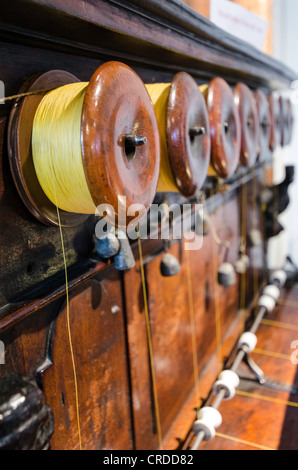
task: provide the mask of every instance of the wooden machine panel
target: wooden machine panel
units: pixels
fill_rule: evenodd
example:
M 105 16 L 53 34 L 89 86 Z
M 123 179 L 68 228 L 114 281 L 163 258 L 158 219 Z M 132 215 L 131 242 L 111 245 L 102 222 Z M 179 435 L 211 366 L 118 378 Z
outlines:
M 293 73 L 274 60 L 219 29 L 177 0 L 97 0 L 13 0 L 2 0 L 0 26 L 0 80 L 5 84 L 5 101 L 0 108 L 0 383 L 5 385 L 0 393 L 0 413 L 9 403 L 9 392 L 24 378 L 22 393 L 28 398 L 36 417 L 25 432 L 22 426 L 27 420 L 27 409 L 16 407 L 8 436 L 0 434 L 0 447 L 58 449 L 87 449 L 110 450 L 183 449 L 196 416 L 195 409 L 206 402 L 215 379 L 231 354 L 266 279 L 266 254 L 265 211 L 261 204 L 260 195 L 265 186 L 264 174 L 271 165 L 271 151 L 266 144 L 269 123 L 263 122 L 265 146 L 249 166 L 242 162 L 226 181 L 216 173 L 216 165 L 221 158 L 225 164 L 237 154 L 240 123 L 233 95 L 234 86 L 241 81 L 252 97 L 265 95 L 287 88 L 293 79 Z M 196 234 L 197 240 L 203 242 L 201 249 L 186 251 L 186 239 L 165 241 L 159 237 L 130 243 L 136 266 L 123 271 L 117 270 L 114 258 L 102 259 L 96 251 L 95 228 L 99 218 L 94 214 L 78 225 L 63 228 L 63 245 L 59 226 L 45 225 L 34 217 L 18 193 L 18 182 L 9 164 L 21 150 L 31 152 L 31 133 L 13 149 L 16 127 L 9 128 L 9 117 L 26 97 L 18 95 L 29 78 L 32 84 L 45 72 L 73 74 L 77 81 L 92 81 L 94 96 L 102 90 L 93 74 L 98 70 L 106 70 L 110 61 L 123 63 L 112 66 L 132 74 L 149 108 L 149 120 L 136 119 L 144 135 L 127 135 L 140 145 L 150 142 L 154 151 L 133 161 L 125 162 L 126 168 L 137 168 L 135 180 L 118 177 L 134 200 L 137 186 L 138 196 L 153 200 L 159 168 L 159 137 L 154 107 L 143 85 L 181 83 L 186 80 L 201 97 L 206 115 L 211 116 L 213 159 L 204 185 L 187 200 L 178 192 L 157 194 L 156 201 L 165 201 L 168 196 L 181 207 L 186 201 L 194 206 L 203 197 L 209 227 L 203 237 Z M 244 441 L 252 418 L 258 420 L 253 401 L 245 404 L 246 397 L 238 395 L 234 404 L 223 406 L 225 421 L 229 427 L 232 415 L 237 412 L 237 420 L 223 434 L 230 432 Z M 268 447 L 297 447 L 295 435 L 289 443 L 287 437 L 292 428 L 292 416 L 283 405 L 276 415 L 276 426 L 283 427 L 282 419 L 290 424 L 279 440 L 253 433 L 250 438 Z M 218 269 L 226 262 L 235 267 L 241 254 L 250 257 L 245 275 L 238 273 L 232 286 L 224 287 L 218 283 Z M 262 324 L 260 348 L 287 354 L 287 339 Z M 165 252 L 174 256 L 180 268 L 175 276 L 167 277 L 160 272 Z M 127 81 L 115 90 L 122 106 L 126 87 L 130 86 L 130 98 L 125 106 L 139 107 L 138 96 Z M 103 184 L 106 167 L 101 161 L 102 173 L 93 186 L 93 194 L 111 190 L 112 184 Z M 187 137 L 210 134 L 206 121 L 205 126 L 184 130 Z M 90 107 L 84 136 L 88 135 L 96 109 Z M 126 119 L 132 121 L 123 107 L 121 118 L 113 120 L 120 128 Z M 107 148 L 123 145 L 112 133 Z M 260 237 L 260 244 L 249 244 L 253 228 Z M 287 308 L 277 312 L 285 323 L 292 312 Z M 285 369 L 274 359 L 274 372 L 287 375 Z M 222 92 L 222 100 L 212 102 L 213 90 Z M 224 437 L 216 441 L 215 447 L 226 448 Z M 104 105 L 108 109 L 115 97 L 112 92 Z M 183 155 L 184 172 L 192 160 Z M 283 394 L 272 395 L 273 399 L 288 400 Z M 1 358 L 1 344 L 5 346 L 4 362 Z M 289 367 L 289 373 L 295 381 L 295 369 Z M 39 428 L 39 419 L 45 428 L 44 434 Z M 250 420 L 241 412 L 244 405 Z M 115 163 L 112 177 L 119 170 Z M 265 412 L 272 412 L 268 401 Z M 35 433 L 44 438 L 34 441 Z M 267 366 L 263 355 L 260 365 Z M 46 94 L 49 90 L 38 90 L 39 94 Z M 239 441 L 235 448 L 246 446 Z M 226 115 L 225 122 L 216 122 Z M 263 102 L 261 111 L 268 110 Z

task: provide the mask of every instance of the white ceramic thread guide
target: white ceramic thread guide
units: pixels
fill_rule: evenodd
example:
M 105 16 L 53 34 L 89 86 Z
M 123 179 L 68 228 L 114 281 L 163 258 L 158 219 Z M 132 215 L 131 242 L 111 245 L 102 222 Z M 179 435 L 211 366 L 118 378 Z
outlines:
M 222 390 L 226 391 L 223 400 L 228 401 L 233 399 L 235 395 L 236 391 L 236 390 L 239 386 L 240 382 L 238 375 L 234 372 L 230 370 L 226 370 L 222 372 L 221 372 L 218 379 L 215 383 L 213 387 L 213 394 L 217 396 L 221 391 Z
M 214 408 L 210 407 L 204 407 L 199 411 L 198 416 L 198 420 L 194 423 L 193 430 L 196 435 L 200 434 L 201 432 L 204 433 L 204 441 L 210 441 L 215 437 L 216 433 L 216 429 L 221 426 L 222 422 L 222 417 L 219 411 Z

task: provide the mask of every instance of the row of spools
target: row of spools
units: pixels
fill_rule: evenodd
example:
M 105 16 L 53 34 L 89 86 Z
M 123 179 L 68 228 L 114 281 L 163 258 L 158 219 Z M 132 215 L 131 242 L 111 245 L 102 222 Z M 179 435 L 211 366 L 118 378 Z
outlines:
M 32 210 L 32 200 L 37 192 L 30 189 L 31 180 L 35 178 L 50 202 L 64 211 L 73 213 L 94 214 L 96 207 L 103 203 L 110 204 L 117 214 L 119 199 L 125 197 L 127 206 L 136 203 L 142 204 L 148 210 L 157 192 L 177 191 L 187 198 L 194 196 L 203 185 L 208 174 L 223 179 L 232 177 L 239 166 L 248 168 L 269 155 L 278 145 L 285 146 L 291 142 L 293 126 L 293 113 L 291 101 L 276 92 L 266 94 L 261 90 L 252 91 L 243 83 L 239 83 L 232 89 L 223 78 L 214 78 L 210 83 L 199 86 L 189 74 L 180 71 L 170 83 L 145 84 L 131 68 L 119 62 L 106 62 L 96 71 L 89 83 L 78 84 L 78 79 L 62 71 L 52 71 L 41 75 L 31 86 L 46 88 L 55 82 L 55 89 L 40 97 L 29 97 L 17 103 L 11 117 L 9 147 L 11 161 L 18 161 L 11 165 L 16 181 L 22 181 L 27 177 L 26 185 L 18 186 L 24 201 L 29 200 L 28 207 L 36 216 L 38 205 L 42 212 L 37 196 Z M 32 132 L 32 157 L 35 174 L 27 178 L 28 168 L 21 179 L 17 173 L 21 171 L 22 152 L 27 156 L 26 139 L 21 149 L 18 143 L 24 132 Z M 51 187 L 55 179 L 55 198 Z M 17 133 L 14 128 L 16 121 L 18 126 Z M 30 107 L 30 113 L 23 112 Z M 25 114 L 26 122 L 21 122 Z

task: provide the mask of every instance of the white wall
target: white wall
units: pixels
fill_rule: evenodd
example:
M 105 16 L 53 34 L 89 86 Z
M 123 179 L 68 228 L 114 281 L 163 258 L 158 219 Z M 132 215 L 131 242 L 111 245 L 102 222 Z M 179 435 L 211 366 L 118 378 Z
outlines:
M 298 39 L 298 30 L 297 26 L 298 14 L 298 4 L 297 0 L 273 0 L 274 32 L 274 53 L 275 57 L 297 72 L 297 78 L 298 76 L 298 57 L 297 53 Z
M 287 211 L 280 218 L 280 223 L 288 229 L 278 237 L 270 241 L 269 248 L 269 265 L 271 269 L 278 268 L 282 266 L 288 253 L 298 265 L 298 164 L 298 106 L 295 106 L 294 111 L 296 124 L 293 134 L 293 140 L 291 146 L 284 149 L 278 148 L 274 155 L 274 180 L 276 184 L 282 181 L 284 177 L 284 169 L 287 164 L 294 164 L 296 167 L 296 173 L 295 182 L 290 188 L 291 204 Z M 298 2 L 297 0 L 273 0 L 274 8 L 274 56 L 293 70 L 297 74 L 294 78 L 298 79 Z

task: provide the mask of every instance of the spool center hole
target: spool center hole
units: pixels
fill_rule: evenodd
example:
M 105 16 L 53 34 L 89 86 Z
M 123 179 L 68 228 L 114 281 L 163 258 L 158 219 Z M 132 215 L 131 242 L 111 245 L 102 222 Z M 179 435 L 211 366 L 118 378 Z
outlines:
M 268 126 L 269 128 L 267 121 L 265 117 L 264 120 L 263 120 L 261 125 L 263 134 L 265 135 L 267 134 Z
M 191 145 L 193 145 L 195 141 L 196 136 L 194 134 L 190 133 L 189 134 Z
M 26 270 L 28 275 L 33 275 L 35 273 L 36 267 L 35 263 L 34 262 L 30 262 L 27 266 L 27 269 Z
M 126 138 L 125 137 L 124 144 L 124 149 L 126 157 L 129 161 L 132 161 L 134 159 L 136 152 L 136 146 L 132 143 L 130 139 Z
M 188 132 L 189 136 L 191 145 L 192 145 L 196 142 L 196 138 L 200 136 L 204 136 L 206 133 L 206 128 L 203 126 L 197 125 L 199 126 L 194 126 L 188 129 L 190 130 Z
M 250 129 L 252 129 L 254 124 L 254 120 L 252 116 L 249 116 L 247 120 L 247 127 Z

